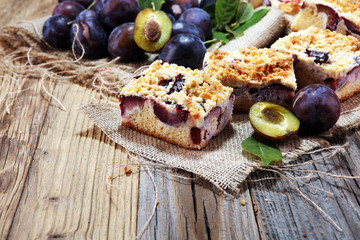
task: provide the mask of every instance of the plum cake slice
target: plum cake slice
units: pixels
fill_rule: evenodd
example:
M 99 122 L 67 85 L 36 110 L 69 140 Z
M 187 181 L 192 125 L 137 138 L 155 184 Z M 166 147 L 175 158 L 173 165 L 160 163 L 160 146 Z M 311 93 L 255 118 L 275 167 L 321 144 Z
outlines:
M 313 26 L 307 29 L 292 33 L 276 41 L 271 47 L 277 51 L 292 54 L 294 58 L 294 66 L 297 83 L 299 88 L 312 84 L 323 84 L 328 86 L 334 90 L 341 101 L 346 100 L 356 93 L 360 91 L 360 41 L 356 38 L 350 35 L 346 36 L 333 31 L 320 29 Z
M 266 48 L 262 49 L 258 49 L 254 47 L 240 47 L 237 51 L 229 52 L 219 50 L 215 50 L 210 53 L 207 53 L 204 62 L 204 70 L 215 77 L 220 80 L 222 84 L 233 88 L 235 96 L 234 108 L 234 112 L 240 113 L 241 112 L 246 113 L 254 103 L 262 101 L 271 102 L 289 108 L 293 99 L 297 85 L 293 69 L 293 59 L 291 54 L 279 53 L 272 49 Z
M 120 104 L 122 124 L 143 133 L 156 137 L 185 148 L 194 149 L 200 149 L 206 146 L 212 137 L 220 133 L 230 121 L 232 112 L 234 97 L 231 88 L 223 86 L 220 82 L 203 71 L 199 70 L 193 70 L 159 61 L 155 61 L 141 77 L 133 79 L 121 90 L 120 97 Z
M 304 4 L 299 13 L 291 25 L 291 29 L 294 31 L 304 30 L 310 26 L 314 26 L 318 27 L 322 29 L 327 29 L 338 32 L 344 34 L 350 33 L 356 37 L 360 38 L 360 1 L 356 0 L 304 0 Z

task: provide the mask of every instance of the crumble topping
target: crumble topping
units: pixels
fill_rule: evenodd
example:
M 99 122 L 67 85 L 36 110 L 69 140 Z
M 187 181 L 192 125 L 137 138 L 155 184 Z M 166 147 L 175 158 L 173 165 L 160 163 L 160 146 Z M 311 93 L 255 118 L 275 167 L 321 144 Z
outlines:
M 296 90 L 296 82 L 293 67 L 293 59 L 291 54 L 287 53 L 280 53 L 272 49 L 265 48 L 263 49 L 258 49 L 254 47 L 240 47 L 237 51 L 231 52 L 216 50 L 206 54 L 205 59 L 205 71 L 207 71 L 221 81 L 222 84 L 232 87 L 240 87 L 247 86 L 253 88 L 261 88 L 268 85 L 276 83 L 284 85 L 292 89 Z
M 355 66 L 359 64 L 356 61 L 357 57 L 360 56 L 360 41 L 352 36 L 347 36 L 328 30 L 323 30 L 313 26 L 305 30 L 302 30 L 298 32 L 294 32 L 276 41 L 271 47 L 272 48 L 278 51 L 292 54 L 303 61 L 310 63 L 312 62 L 316 62 L 313 56 L 308 53 L 310 50 L 313 51 L 323 52 L 324 54 L 328 54 L 329 59 L 328 61 L 317 65 L 319 69 L 325 72 L 331 73 L 334 75 L 338 75 L 351 70 Z
M 192 70 L 189 68 L 185 68 L 177 65 L 159 61 L 155 61 L 148 69 L 143 76 L 133 79 L 121 90 L 121 94 L 127 96 L 136 96 L 160 100 L 158 102 L 165 102 L 170 110 L 173 106 L 170 104 L 181 104 L 184 110 L 188 110 L 194 118 L 198 118 L 204 116 L 214 107 L 219 106 L 224 108 L 232 92 L 231 88 L 223 86 L 219 81 L 203 71 L 199 70 Z

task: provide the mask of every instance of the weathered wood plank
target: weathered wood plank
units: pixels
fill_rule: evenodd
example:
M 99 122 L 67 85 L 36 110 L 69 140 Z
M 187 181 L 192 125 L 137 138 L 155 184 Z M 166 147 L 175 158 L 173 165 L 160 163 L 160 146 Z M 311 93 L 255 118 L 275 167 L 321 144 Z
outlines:
M 330 196 L 323 192 L 300 183 L 292 181 L 307 197 L 313 201 L 330 216 L 343 231 L 343 232 L 338 231 L 334 226 L 307 201 L 285 180 L 267 180 L 251 184 L 251 194 L 259 210 L 257 221 L 258 221 L 262 238 L 267 239 L 356 239 L 360 229 L 358 222 L 360 221 L 360 203 L 359 199 L 360 195 L 359 180 L 347 180 L 324 176 L 323 174 L 315 174 L 315 178 L 301 180 L 306 183 L 334 194 L 334 196 Z M 359 175 L 359 166 L 360 162 L 359 153 L 359 141 L 358 132 L 350 136 L 350 142 L 351 148 L 343 154 L 338 154 L 328 160 L 304 167 L 298 167 L 298 169 L 302 169 L 328 172 L 339 175 Z M 252 179 L 268 177 L 274 177 L 274 174 L 266 173 L 256 173 L 252 175 Z M 320 154 L 312 155 L 314 159 L 320 157 Z
M 10 229 L 23 189 L 33 157 L 46 114 L 49 102 L 39 94 L 41 87 L 40 82 L 28 81 L 23 81 L 19 78 L 14 80 L 9 74 L 3 74 L 1 81 L 1 88 L 7 90 L 0 92 L 1 99 L 0 106 L 0 145 L 1 147 L 0 156 L 0 238 L 2 239 L 8 236 Z M 9 106 L 10 114 L 6 113 L 5 101 L 10 96 L 15 96 L 15 94 L 6 95 L 9 93 L 14 93 L 21 90 L 13 101 L 9 101 Z M 53 90 L 54 84 L 50 83 L 48 87 L 50 92 Z
M 123 174 L 123 169 L 119 168 L 119 164 L 126 164 L 129 158 L 127 152 L 112 142 L 83 114 L 78 111 L 79 107 L 91 101 L 92 97 L 96 95 L 93 91 L 73 84 L 64 82 L 56 85 L 53 93 L 64 105 L 69 110 L 65 112 L 58 109 L 55 101 L 51 101 L 35 153 L 33 162 L 23 194 L 15 217 L 13 221 L 11 232 L 9 236 L 10 239 L 63 238 L 116 239 L 120 238 L 133 239 L 136 233 L 136 227 L 138 175 L 134 173 L 129 177 Z M 106 185 L 108 177 L 122 174 L 112 182 L 116 187 L 110 187 Z
M 159 195 L 159 204 L 154 217 L 144 235 L 144 239 L 259 239 L 259 234 L 249 192 L 246 184 L 244 184 L 240 195 L 234 199 L 230 199 L 221 194 L 209 184 L 203 181 L 183 179 L 173 175 L 172 170 L 166 170 L 165 172 L 160 169 L 155 170 L 151 168 L 151 172 L 154 176 Z M 155 199 L 155 192 L 149 176 L 145 170 L 141 171 L 139 201 L 138 232 L 141 230 L 150 215 L 149 209 L 152 209 Z M 191 177 L 190 173 L 183 173 L 183 177 Z M 243 200 L 246 202 L 244 206 L 239 203 Z

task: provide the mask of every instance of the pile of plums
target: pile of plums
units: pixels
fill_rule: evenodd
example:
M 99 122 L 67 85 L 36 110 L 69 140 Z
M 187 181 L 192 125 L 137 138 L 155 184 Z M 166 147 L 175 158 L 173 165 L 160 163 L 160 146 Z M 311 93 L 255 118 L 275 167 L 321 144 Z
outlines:
M 296 94 L 292 102 L 292 106 L 290 111 L 281 106 L 267 102 L 259 102 L 253 105 L 249 112 L 250 121 L 255 131 L 262 139 L 266 139 L 272 141 L 280 141 L 289 139 L 297 134 L 298 130 L 306 134 L 314 134 L 326 131 L 333 127 L 339 118 L 341 111 L 341 103 L 335 92 L 330 88 L 321 84 L 311 84 L 299 90 Z
M 43 39 L 54 48 L 68 49 L 73 48 L 77 54 L 86 58 L 93 59 L 110 56 L 114 58 L 118 57 L 123 62 L 136 61 L 142 59 L 145 52 L 154 52 L 159 54 L 159 59 L 168 62 L 192 68 L 201 68 L 204 55 L 206 51 L 204 41 L 211 39 L 211 33 L 212 25 L 210 17 L 207 12 L 200 8 L 215 2 L 214 0 L 204 0 L 199 4 L 197 0 L 166 0 L 161 9 L 157 10 L 146 8 L 140 11 L 138 0 L 60 0 L 51 17 L 47 19 L 43 27 Z

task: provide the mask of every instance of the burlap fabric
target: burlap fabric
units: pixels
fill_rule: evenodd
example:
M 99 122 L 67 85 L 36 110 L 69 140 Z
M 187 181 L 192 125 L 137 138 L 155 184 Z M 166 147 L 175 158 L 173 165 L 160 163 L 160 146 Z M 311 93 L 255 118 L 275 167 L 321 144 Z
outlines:
M 248 175 L 262 165 L 258 159 L 241 148 L 241 141 L 254 134 L 247 115 L 242 114 L 234 115 L 232 123 L 218 136 L 211 140 L 208 146 L 201 150 L 187 150 L 146 135 L 142 134 L 121 126 L 119 107 L 112 104 L 102 104 L 90 103 L 80 110 L 87 114 L 102 131 L 117 143 L 132 152 L 155 162 L 160 163 L 172 168 L 182 169 L 193 173 L 207 180 L 224 191 L 239 192 L 239 183 L 245 180 Z M 11 54 L 31 62 L 31 66 L 43 68 L 59 77 L 65 77 L 70 81 L 92 88 L 97 85 L 98 79 L 106 79 L 108 84 L 102 88 L 109 95 L 116 96 L 121 87 L 129 81 L 133 72 L 141 66 L 151 63 L 154 56 L 145 61 L 134 64 L 127 64 L 112 62 L 108 58 L 95 61 L 76 61 L 71 51 L 59 51 L 48 46 L 41 39 L 41 29 L 45 18 L 20 26 L 11 26 L 3 28 L 0 34 L 0 45 L 3 51 L 0 57 L 4 59 Z M 342 104 L 342 113 L 335 127 L 322 135 L 310 136 L 297 136 L 290 141 L 278 145 L 283 155 L 283 164 L 296 160 L 300 156 L 314 149 L 327 147 L 331 144 L 328 140 L 335 135 L 342 134 L 349 130 L 359 126 L 360 120 L 360 93 Z M 227 45 L 220 48 L 230 51 L 242 46 L 249 46 L 264 47 L 269 45 L 281 35 L 285 26 L 284 16 L 280 11 L 272 9 L 259 23 L 246 31 L 244 36 L 232 41 Z M 2 64 L 11 64 L 2 62 Z

